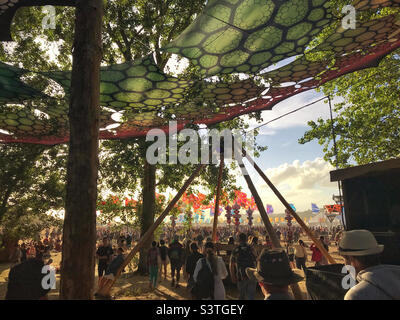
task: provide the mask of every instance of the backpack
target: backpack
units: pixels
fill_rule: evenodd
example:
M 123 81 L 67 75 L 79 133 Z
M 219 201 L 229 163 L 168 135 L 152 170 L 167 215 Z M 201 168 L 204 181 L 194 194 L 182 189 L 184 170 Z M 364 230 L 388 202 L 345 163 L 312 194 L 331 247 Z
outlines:
M 239 246 L 235 252 L 236 257 L 236 261 L 238 270 L 237 269 L 238 276 L 238 280 L 244 280 L 248 278 L 246 272 L 245 273 L 246 268 L 254 268 L 255 266 L 255 260 L 256 260 L 251 250 L 250 246 L 246 245 L 247 246 Z
M 205 258 L 200 259 L 202 266 L 197 276 L 197 280 L 194 285 L 194 286 L 191 291 L 191 292 L 195 297 L 197 299 L 203 299 L 210 298 L 214 299 L 214 276 L 210 268 L 207 263 Z
M 158 264 L 158 249 L 156 248 L 150 248 L 148 252 L 148 259 L 149 265 L 153 266 Z

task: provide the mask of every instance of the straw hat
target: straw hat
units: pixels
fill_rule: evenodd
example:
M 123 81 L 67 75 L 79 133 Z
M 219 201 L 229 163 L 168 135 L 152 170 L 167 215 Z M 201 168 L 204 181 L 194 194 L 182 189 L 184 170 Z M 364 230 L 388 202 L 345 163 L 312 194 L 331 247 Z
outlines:
M 299 282 L 304 278 L 300 275 L 300 271 L 294 271 L 290 268 L 288 256 L 283 249 L 266 250 L 265 248 L 259 257 L 257 264 L 257 269 L 251 268 L 246 268 L 246 273 L 250 279 L 267 284 L 272 285 L 284 286 Z
M 339 254 L 343 255 L 354 256 L 363 256 L 379 254 L 383 251 L 385 245 L 379 245 L 376 240 L 374 236 L 370 231 L 366 230 L 354 230 L 352 231 L 347 231 L 343 232 L 343 236 L 339 243 Z

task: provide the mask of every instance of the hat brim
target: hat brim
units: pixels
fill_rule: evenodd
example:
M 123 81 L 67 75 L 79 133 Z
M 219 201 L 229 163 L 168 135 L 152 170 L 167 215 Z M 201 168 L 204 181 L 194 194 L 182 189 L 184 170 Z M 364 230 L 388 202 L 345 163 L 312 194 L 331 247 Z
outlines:
M 378 245 L 377 247 L 364 250 L 352 251 L 354 250 L 346 250 L 344 251 L 343 249 L 339 248 L 339 254 L 343 256 L 362 256 L 373 255 L 382 253 L 384 249 L 384 245 Z
M 302 275 L 301 277 L 301 271 L 299 270 L 292 270 L 292 272 L 290 276 L 282 278 L 273 277 L 269 278 L 270 277 L 264 277 L 260 274 L 258 273 L 257 269 L 253 268 L 246 268 L 246 273 L 250 280 L 252 280 L 258 282 L 262 282 L 269 285 L 281 285 L 281 286 L 293 284 L 301 281 L 305 279 Z

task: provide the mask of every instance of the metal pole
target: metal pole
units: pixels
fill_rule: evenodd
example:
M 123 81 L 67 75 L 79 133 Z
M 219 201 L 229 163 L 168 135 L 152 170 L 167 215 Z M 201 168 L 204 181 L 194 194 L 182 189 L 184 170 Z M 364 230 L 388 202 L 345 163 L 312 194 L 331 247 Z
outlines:
M 242 153 L 249 161 L 259 174 L 272 190 L 285 207 L 303 229 L 310 238 L 330 263 L 335 264 L 336 262 L 326 250 L 320 241 L 315 237 L 311 231 L 305 224 L 301 218 L 297 215 L 289 204 L 277 189 L 267 177 L 261 169 L 247 153 L 243 147 L 242 149 Z
M 330 112 L 331 126 L 332 135 L 334 148 L 335 157 L 335 161 L 336 169 L 338 169 L 338 156 L 336 140 L 336 136 L 333 123 L 333 115 L 332 110 L 331 99 L 329 95 L 328 94 L 328 99 Z M 341 188 L 341 184 L 339 180 L 338 181 L 338 187 L 340 203 L 341 204 L 342 222 L 343 226 L 345 227 L 344 217 L 343 210 L 342 197 Z
M 240 168 L 254 199 L 270 238 L 274 248 L 282 248 L 279 240 L 275 231 L 270 222 L 266 212 L 265 208 L 259 195 L 251 179 L 246 170 L 243 161 L 242 157 L 239 159 L 237 159 Z M 297 283 L 290 285 L 291 289 L 296 300 L 302 300 L 302 294 L 300 289 Z
M 212 240 L 215 244 L 217 241 L 217 228 L 218 222 L 219 206 L 221 190 L 222 178 L 224 163 L 224 151 L 225 150 L 221 149 L 220 156 L 220 163 L 218 179 L 217 186 L 216 197 L 214 211 L 213 229 L 212 236 Z

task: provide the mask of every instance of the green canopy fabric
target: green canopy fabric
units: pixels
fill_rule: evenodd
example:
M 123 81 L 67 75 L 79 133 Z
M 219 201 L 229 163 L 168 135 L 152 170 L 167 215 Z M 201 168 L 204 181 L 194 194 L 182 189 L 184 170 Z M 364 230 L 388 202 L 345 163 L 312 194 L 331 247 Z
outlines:
M 145 108 L 147 110 L 153 109 L 157 106 L 183 102 L 184 97 L 183 92 L 192 85 L 192 82 L 183 80 L 164 74 L 155 63 L 151 55 L 142 59 L 136 61 L 119 64 L 101 68 L 100 100 L 102 105 L 106 105 L 118 110 L 123 110 L 129 108 L 141 109 Z M 41 73 L 56 81 L 63 87 L 66 94 L 69 94 L 70 89 L 71 71 L 53 71 Z
M 223 0 L 210 0 L 201 15 L 176 39 L 165 46 L 162 50 L 184 56 L 199 68 L 204 77 L 218 74 L 243 73 L 256 73 L 271 64 L 286 58 L 303 53 L 313 36 L 317 35 L 323 27 L 332 22 L 334 18 L 328 5 L 328 0 Z
M 20 102 L 24 100 L 32 99 L 46 96 L 37 90 L 28 86 L 20 80 L 20 77 L 29 71 L 11 66 L 7 64 L 0 62 L 0 103 L 9 103 L 13 102 L 16 103 Z
M 382 58 L 400 47 L 399 21 L 395 14 L 358 24 L 356 29 L 343 30 L 340 26 L 332 29 L 334 18 L 327 7 L 327 0 L 291 0 L 287 1 L 267 0 L 213 0 L 208 3 L 203 13 L 176 39 L 163 49 L 183 55 L 190 53 L 189 59 L 200 67 L 205 79 L 190 81 L 165 74 L 156 64 L 152 55 L 133 61 L 101 68 L 100 139 L 141 137 L 154 127 L 168 132 L 168 120 L 177 120 L 178 130 L 189 124 L 201 124 L 210 125 L 253 112 L 270 109 L 279 102 L 291 96 L 317 87 L 324 83 L 347 73 L 378 65 Z M 17 142 L 51 144 L 67 142 L 69 138 L 68 127 L 68 107 L 66 99 L 50 97 L 24 83 L 22 77 L 30 71 L 0 63 L 0 142 Z M 71 71 L 52 71 L 39 74 L 55 81 L 63 87 L 67 99 L 70 91 Z M 398 7 L 400 0 L 388 1 L 380 0 L 358 1 L 354 3 L 363 10 L 388 6 Z M 325 26 L 329 26 L 329 36 L 313 49 L 310 41 Z M 273 71 L 265 72 L 265 68 L 288 57 L 298 55 L 297 59 Z M 221 73 L 246 73 L 246 78 L 235 76 L 223 81 L 208 76 Z M 246 59 L 237 59 L 238 51 L 245 52 Z M 225 65 L 230 53 L 232 65 Z M 265 38 L 259 33 L 267 30 Z M 213 64 L 207 65 L 206 61 L 217 61 Z
M 357 29 L 352 29 L 344 30 L 341 26 L 321 44 L 306 54 L 287 65 L 262 75 L 264 79 L 271 81 L 275 85 L 288 82 L 300 82 L 312 78 L 319 79 L 329 70 L 334 70 L 333 66 L 336 59 L 341 56 L 351 56 L 352 53 L 361 51 L 388 41 L 395 41 L 398 39 L 393 34 L 397 28 L 399 28 L 400 22 L 396 15 L 390 15 L 386 17 L 365 22 L 357 25 Z M 325 55 L 318 55 L 321 51 L 325 51 Z

